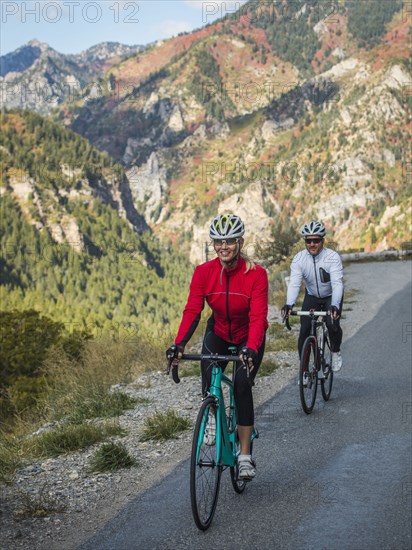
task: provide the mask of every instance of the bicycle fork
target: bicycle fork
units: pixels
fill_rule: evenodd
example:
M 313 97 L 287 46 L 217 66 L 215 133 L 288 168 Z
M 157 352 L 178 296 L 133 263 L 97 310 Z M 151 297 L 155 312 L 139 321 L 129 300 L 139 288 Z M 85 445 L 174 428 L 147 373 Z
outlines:
M 232 434 L 230 434 L 228 429 L 224 407 L 221 406 L 221 401 L 215 396 L 209 394 L 209 397 L 214 397 L 216 415 L 215 419 L 216 423 L 216 432 L 215 436 L 216 448 L 216 465 L 227 466 L 235 466 L 235 458 L 232 451 L 231 440 Z M 205 415 L 202 421 L 202 423 L 197 444 L 197 452 L 196 461 L 198 462 L 205 434 L 206 426 L 208 419 L 208 415 Z M 233 438 L 235 438 L 235 434 L 233 434 Z

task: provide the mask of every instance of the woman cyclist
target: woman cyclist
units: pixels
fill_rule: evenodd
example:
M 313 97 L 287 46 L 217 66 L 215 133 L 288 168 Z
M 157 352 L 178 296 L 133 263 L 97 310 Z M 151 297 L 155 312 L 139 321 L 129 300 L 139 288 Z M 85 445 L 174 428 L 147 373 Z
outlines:
M 267 316 L 268 310 L 268 280 L 266 270 L 257 265 L 242 253 L 245 229 L 242 220 L 234 214 L 218 215 L 211 223 L 209 232 L 217 258 L 196 267 L 191 281 L 188 299 L 174 344 L 166 353 L 168 359 L 174 358 L 172 365 L 177 365 L 185 347 L 198 325 L 205 300 L 212 310 L 212 314 L 208 320 L 203 340 L 202 353 L 230 354 L 229 347 L 236 346 L 238 355 L 247 359 L 251 376 L 247 378 L 245 364 L 237 363 L 234 379 L 234 393 L 237 412 L 239 440 L 240 440 L 239 475 L 240 479 L 252 479 L 256 473 L 256 468 L 250 452 L 250 443 L 254 421 L 254 407 L 251 387 L 262 360 L 265 346 L 265 333 L 268 326 Z M 211 380 L 211 361 L 201 361 L 203 395 L 207 393 Z

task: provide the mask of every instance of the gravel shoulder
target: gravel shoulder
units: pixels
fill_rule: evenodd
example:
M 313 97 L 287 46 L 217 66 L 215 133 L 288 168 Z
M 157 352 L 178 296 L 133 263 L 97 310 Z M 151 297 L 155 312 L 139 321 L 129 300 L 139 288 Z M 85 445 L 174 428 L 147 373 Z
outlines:
M 194 422 L 200 400 L 200 382 L 197 377 L 182 378 L 181 385 L 174 385 L 161 371 L 143 375 L 131 385 L 115 387 L 115 390 L 150 399 L 148 403 L 140 404 L 119 418 L 120 424 L 128 430 L 128 435 L 120 440 L 140 463 L 136 467 L 111 474 L 94 475 L 87 472 L 87 465 L 96 448 L 92 447 L 82 452 L 36 462 L 18 471 L 15 480 L 10 486 L 0 487 L 0 500 L 1 550 L 27 549 L 34 550 L 73 549 L 86 540 L 110 519 L 129 501 L 136 498 L 148 488 L 157 483 L 180 462 L 189 456 L 192 431 L 186 431 L 176 439 L 159 444 L 152 442 L 142 442 L 138 439 L 142 431 L 143 419 L 155 412 L 173 408 Z M 408 261 L 351 264 L 345 268 L 345 316 L 342 322 L 344 333 L 344 342 L 356 333 L 359 328 L 372 319 L 380 307 L 394 294 L 412 281 L 412 263 Z M 269 376 L 258 378 L 254 392 L 256 406 L 261 405 L 278 392 L 297 375 L 297 352 L 271 352 L 275 359 L 284 366 Z M 46 506 L 64 507 L 64 511 L 50 513 L 44 517 L 23 518 L 18 513 L 32 503 L 42 503 Z M 277 316 L 273 310 L 273 319 Z

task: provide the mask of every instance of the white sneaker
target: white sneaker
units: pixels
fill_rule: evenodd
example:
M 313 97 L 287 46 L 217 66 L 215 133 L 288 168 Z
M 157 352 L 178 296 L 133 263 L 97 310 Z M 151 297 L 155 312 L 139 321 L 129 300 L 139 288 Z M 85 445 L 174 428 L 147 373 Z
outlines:
M 339 372 L 342 367 L 342 355 L 340 351 L 338 352 L 333 352 L 332 355 L 332 368 L 333 372 Z
M 205 429 L 204 437 L 203 441 L 205 445 L 211 446 L 215 445 L 216 435 L 216 420 L 214 415 L 209 412 L 209 414 Z
M 256 465 L 254 461 L 246 455 L 239 455 L 238 459 L 238 463 L 239 471 L 238 478 L 246 481 L 254 478 L 256 474 Z
M 307 373 L 305 372 L 303 375 L 303 387 L 307 387 L 309 382 L 309 378 Z M 300 385 L 300 379 L 298 379 L 298 385 Z

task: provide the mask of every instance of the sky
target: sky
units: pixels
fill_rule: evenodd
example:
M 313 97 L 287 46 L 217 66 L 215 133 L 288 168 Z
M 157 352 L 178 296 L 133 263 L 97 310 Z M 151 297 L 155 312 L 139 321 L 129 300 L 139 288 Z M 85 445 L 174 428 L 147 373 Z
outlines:
M 173 36 L 181 32 L 194 30 L 203 26 L 238 9 L 246 0 L 237 1 L 177 0 L 57 0 L 0 0 L 1 16 L 0 54 L 4 55 L 34 39 L 44 42 L 59 52 L 66 54 L 75 54 L 101 42 L 112 41 L 130 45 L 143 45 Z

